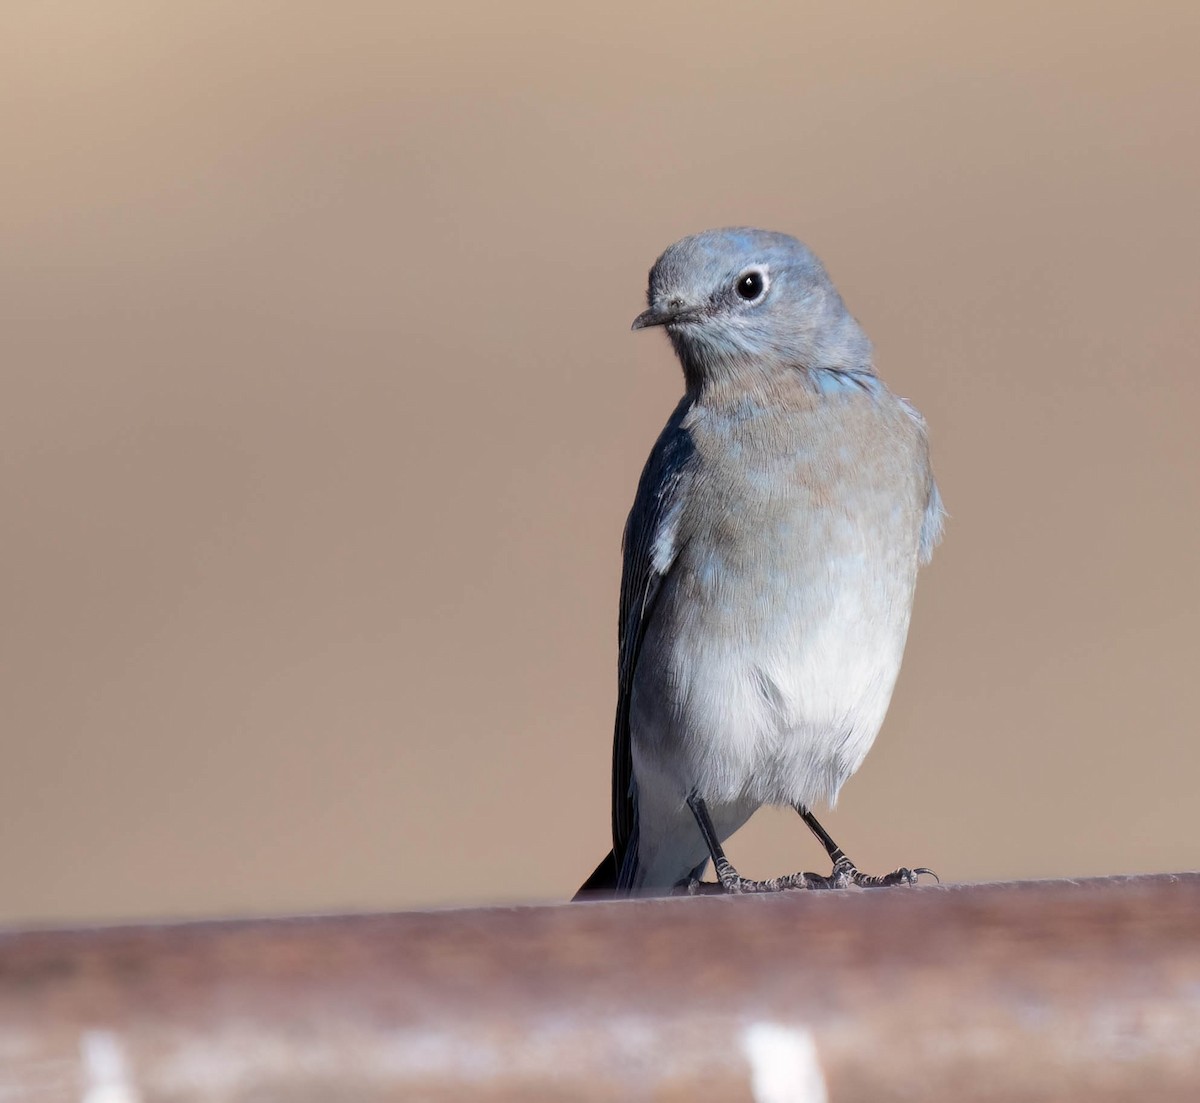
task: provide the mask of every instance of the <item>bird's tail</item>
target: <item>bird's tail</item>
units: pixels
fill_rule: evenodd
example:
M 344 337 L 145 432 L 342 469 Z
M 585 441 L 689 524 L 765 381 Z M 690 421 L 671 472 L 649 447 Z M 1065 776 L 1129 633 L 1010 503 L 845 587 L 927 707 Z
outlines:
M 614 854 L 611 850 L 600 862 L 595 870 L 580 888 L 572 900 L 577 901 L 604 897 L 612 897 L 617 894 L 618 884 L 618 869 Z

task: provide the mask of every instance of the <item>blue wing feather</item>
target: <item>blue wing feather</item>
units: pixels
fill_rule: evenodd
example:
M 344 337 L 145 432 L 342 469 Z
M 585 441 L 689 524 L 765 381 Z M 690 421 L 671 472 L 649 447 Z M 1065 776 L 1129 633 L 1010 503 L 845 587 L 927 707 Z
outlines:
M 678 551 L 677 526 L 685 477 L 694 453 L 692 438 L 683 423 L 693 401 L 685 397 L 676 408 L 655 445 L 642 472 L 634 502 L 625 527 L 623 541 L 623 563 L 618 630 L 618 700 L 614 731 L 612 804 L 613 856 L 617 869 L 617 891 L 628 891 L 634 883 L 637 869 L 637 795 L 632 770 L 630 720 L 630 698 L 641 645 L 652 616 L 655 600 Z

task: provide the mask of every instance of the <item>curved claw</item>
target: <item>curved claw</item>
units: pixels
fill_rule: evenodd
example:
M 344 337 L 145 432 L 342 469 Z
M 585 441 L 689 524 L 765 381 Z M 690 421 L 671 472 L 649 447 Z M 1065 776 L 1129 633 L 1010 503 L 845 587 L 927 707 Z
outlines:
M 918 867 L 911 870 L 913 877 L 913 884 L 917 883 L 921 875 L 928 875 L 932 877 L 937 884 L 941 884 L 940 878 L 935 871 L 926 867 Z

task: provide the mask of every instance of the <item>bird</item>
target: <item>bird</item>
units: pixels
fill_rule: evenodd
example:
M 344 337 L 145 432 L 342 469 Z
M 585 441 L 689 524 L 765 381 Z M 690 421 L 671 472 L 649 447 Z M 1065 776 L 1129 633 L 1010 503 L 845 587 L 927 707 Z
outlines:
M 646 308 L 631 329 L 663 328 L 683 369 L 684 393 L 648 456 L 625 527 L 618 632 L 618 687 L 612 771 L 612 847 L 575 899 L 704 891 L 705 883 L 727 893 L 915 884 L 925 867 L 863 874 L 814 818 L 814 805 L 833 806 L 844 783 L 859 768 L 881 728 L 898 675 L 909 627 L 917 574 L 941 539 L 945 512 L 931 468 L 925 420 L 912 404 L 891 392 L 877 375 L 871 343 L 812 250 L 791 235 L 738 226 L 696 233 L 667 247 L 650 270 Z M 831 874 L 796 873 L 759 881 L 741 876 L 723 852 L 723 843 L 764 804 L 794 808 L 834 862 Z M 710 860 L 718 881 L 700 882 Z

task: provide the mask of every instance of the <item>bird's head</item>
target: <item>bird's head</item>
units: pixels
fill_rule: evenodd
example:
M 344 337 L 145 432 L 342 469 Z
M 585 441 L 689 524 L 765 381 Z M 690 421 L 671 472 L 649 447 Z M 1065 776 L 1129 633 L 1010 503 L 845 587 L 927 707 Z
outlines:
M 788 235 L 747 228 L 709 230 L 677 241 L 658 258 L 649 275 L 648 308 L 634 320 L 632 329 L 664 325 L 682 363 L 689 387 L 701 387 L 708 380 L 748 372 L 795 370 L 871 371 L 871 346 L 864 332 L 847 310 L 819 260 L 803 243 Z

